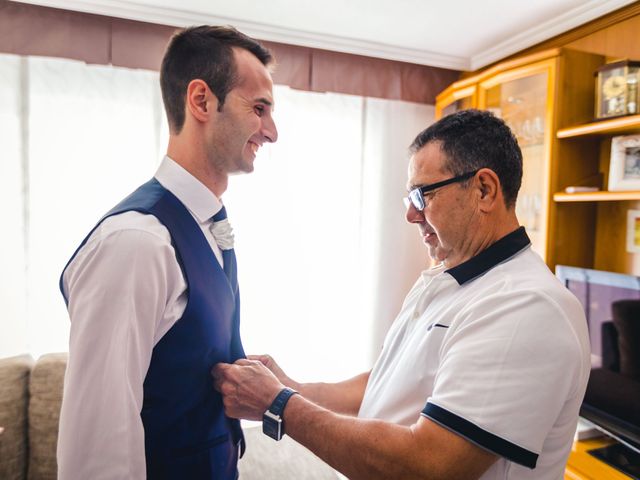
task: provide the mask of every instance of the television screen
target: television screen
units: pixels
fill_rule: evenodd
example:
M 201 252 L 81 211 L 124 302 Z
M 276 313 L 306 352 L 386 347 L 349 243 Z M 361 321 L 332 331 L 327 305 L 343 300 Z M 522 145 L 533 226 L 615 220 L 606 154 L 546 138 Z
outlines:
M 585 397 L 580 414 L 635 451 L 640 453 L 640 277 L 609 272 L 565 266 L 556 266 L 556 275 L 580 301 L 584 308 L 588 324 L 592 355 L 592 369 Z

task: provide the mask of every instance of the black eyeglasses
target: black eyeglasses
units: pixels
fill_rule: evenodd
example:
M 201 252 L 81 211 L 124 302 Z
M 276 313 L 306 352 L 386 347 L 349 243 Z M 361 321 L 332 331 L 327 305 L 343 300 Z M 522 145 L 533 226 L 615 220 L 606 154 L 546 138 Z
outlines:
M 404 198 L 407 209 L 410 203 L 419 211 L 423 211 L 426 206 L 424 195 L 429 192 L 444 186 L 469 179 L 475 175 L 479 170 L 474 170 L 449 179 L 432 184 L 416 187 L 410 191 L 408 197 Z

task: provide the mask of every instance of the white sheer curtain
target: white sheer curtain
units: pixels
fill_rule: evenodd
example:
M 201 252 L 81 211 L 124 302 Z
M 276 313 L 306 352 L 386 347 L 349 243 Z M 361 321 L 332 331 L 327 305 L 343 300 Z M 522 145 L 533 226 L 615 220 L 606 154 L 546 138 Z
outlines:
M 256 353 L 271 353 L 293 377 L 303 380 L 338 380 L 369 369 L 378 353 L 385 333 L 418 273 L 427 265 L 426 252 L 414 228 L 405 222 L 401 197 L 406 195 L 407 149 L 413 137 L 433 119 L 433 107 L 403 102 L 362 98 L 345 95 L 301 92 L 278 86 L 275 91 L 277 122 L 281 139 L 256 160 L 256 170 L 252 175 L 233 178 L 225 198 L 236 233 L 243 304 L 242 330 L 246 351 Z
M 408 224 L 405 219 L 405 209 L 401 200 L 407 193 L 408 147 L 418 133 L 432 123 L 435 111 L 434 107 L 413 103 L 375 99 L 367 99 L 363 154 L 365 167 L 363 181 L 363 207 L 361 212 L 364 236 L 368 239 L 366 268 L 361 275 L 368 280 L 365 316 L 370 319 L 372 344 L 375 348 L 374 357 L 378 354 L 388 329 L 395 317 L 406 295 L 421 271 L 428 267 L 429 263 L 426 249 L 415 226 Z
M 301 379 L 336 380 L 370 368 L 386 331 L 418 271 L 426 265 L 426 255 L 413 228 L 404 222 L 401 198 L 405 193 L 408 143 L 433 118 L 433 107 L 343 95 L 302 92 L 275 86 L 276 115 L 281 139 L 258 155 L 254 174 L 234 177 L 224 198 L 236 233 L 243 307 L 242 331 L 247 353 L 271 352 L 291 374 Z M 59 273 L 75 247 L 99 217 L 125 195 L 152 175 L 165 149 L 167 133 L 159 94 L 157 73 L 102 66 L 90 66 L 74 61 L 0 55 L 0 129 L 3 146 L 0 167 L 0 202 L 5 226 L 0 254 L 4 274 L 0 293 L 4 308 L 0 323 L 0 357 L 26 352 L 36 355 L 67 349 L 69 321 L 57 285 Z
M 69 321 L 57 284 L 62 269 L 79 242 L 105 212 L 140 183 L 151 177 L 160 159 L 166 136 L 156 73 L 91 65 L 69 60 L 33 57 L 23 58 L 0 55 L 0 88 L 13 102 L 0 101 L 0 128 L 3 146 L 0 179 L 9 186 L 2 189 L 3 221 L 11 220 L 3 235 L 2 247 L 3 270 L 9 269 L 10 275 L 3 275 L 2 296 L 3 306 L 9 305 L 10 316 L 0 316 L 0 356 L 29 352 L 35 356 L 52 351 L 66 351 L 68 342 Z
M 29 347 L 33 352 L 42 353 L 51 349 L 51 338 L 65 339 L 55 345 L 57 350 L 66 349 L 67 338 L 58 336 L 69 324 L 59 290 L 51 287 L 55 284 L 69 256 L 103 213 L 137 186 L 151 177 L 161 156 L 160 139 L 162 132 L 160 96 L 156 73 L 142 71 L 134 71 L 103 66 L 87 66 L 81 63 L 47 59 L 29 59 L 29 200 L 28 289 Z
M 2 55 L 0 59 L 0 219 L 2 225 L 2 232 L 0 236 L 0 305 L 2 305 L 2 314 L 0 318 L 0 357 L 24 352 L 27 344 L 27 305 L 26 284 L 25 233 L 23 192 L 24 176 L 22 159 L 24 154 L 21 135 L 23 118 L 22 113 L 21 77 L 23 60 L 16 56 Z
M 344 369 L 355 372 L 366 367 L 369 346 L 366 341 L 368 323 L 360 311 L 360 227 L 362 119 L 363 98 L 351 96 L 302 92 L 278 86 L 275 91 L 275 112 L 280 140 L 256 160 L 254 174 L 232 178 L 230 189 L 224 196 L 236 234 L 243 310 L 242 328 L 245 351 L 257 353 L 271 353 L 295 376 L 302 379 L 334 377 Z

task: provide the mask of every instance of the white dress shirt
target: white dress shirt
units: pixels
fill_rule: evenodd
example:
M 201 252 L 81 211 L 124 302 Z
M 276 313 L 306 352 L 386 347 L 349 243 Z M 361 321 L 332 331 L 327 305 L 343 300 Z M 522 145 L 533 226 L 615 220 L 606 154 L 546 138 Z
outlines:
M 187 300 L 185 279 L 177 260 L 168 230 L 153 216 L 131 211 L 108 218 L 101 223 L 65 271 L 63 281 L 71 324 L 69 352 L 60 422 L 57 454 L 60 480 L 73 479 L 145 479 L 146 475 L 144 432 L 140 414 L 143 401 L 143 384 L 150 362 L 153 348 L 183 314 Z M 222 203 L 209 189 L 170 158 L 165 156 L 154 178 L 182 202 L 200 226 L 217 258 L 222 266 L 222 255 L 210 231 L 211 217 L 222 208 Z

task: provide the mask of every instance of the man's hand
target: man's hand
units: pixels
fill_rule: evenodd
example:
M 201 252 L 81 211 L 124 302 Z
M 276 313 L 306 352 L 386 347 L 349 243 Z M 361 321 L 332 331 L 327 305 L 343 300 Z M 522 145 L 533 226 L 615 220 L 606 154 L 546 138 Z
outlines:
M 296 390 L 300 390 L 301 387 L 299 383 L 295 382 L 294 380 L 287 376 L 283 370 L 271 356 L 267 354 L 260 355 L 249 355 L 246 357 L 250 360 L 255 360 L 259 361 L 271 371 L 281 383 Z
M 224 407 L 226 415 L 233 418 L 253 420 L 261 420 L 264 413 L 284 386 L 268 368 L 261 362 L 257 360 L 240 359 L 233 364 L 219 363 L 213 367 L 211 372 L 214 379 L 214 387 L 222 394 Z

